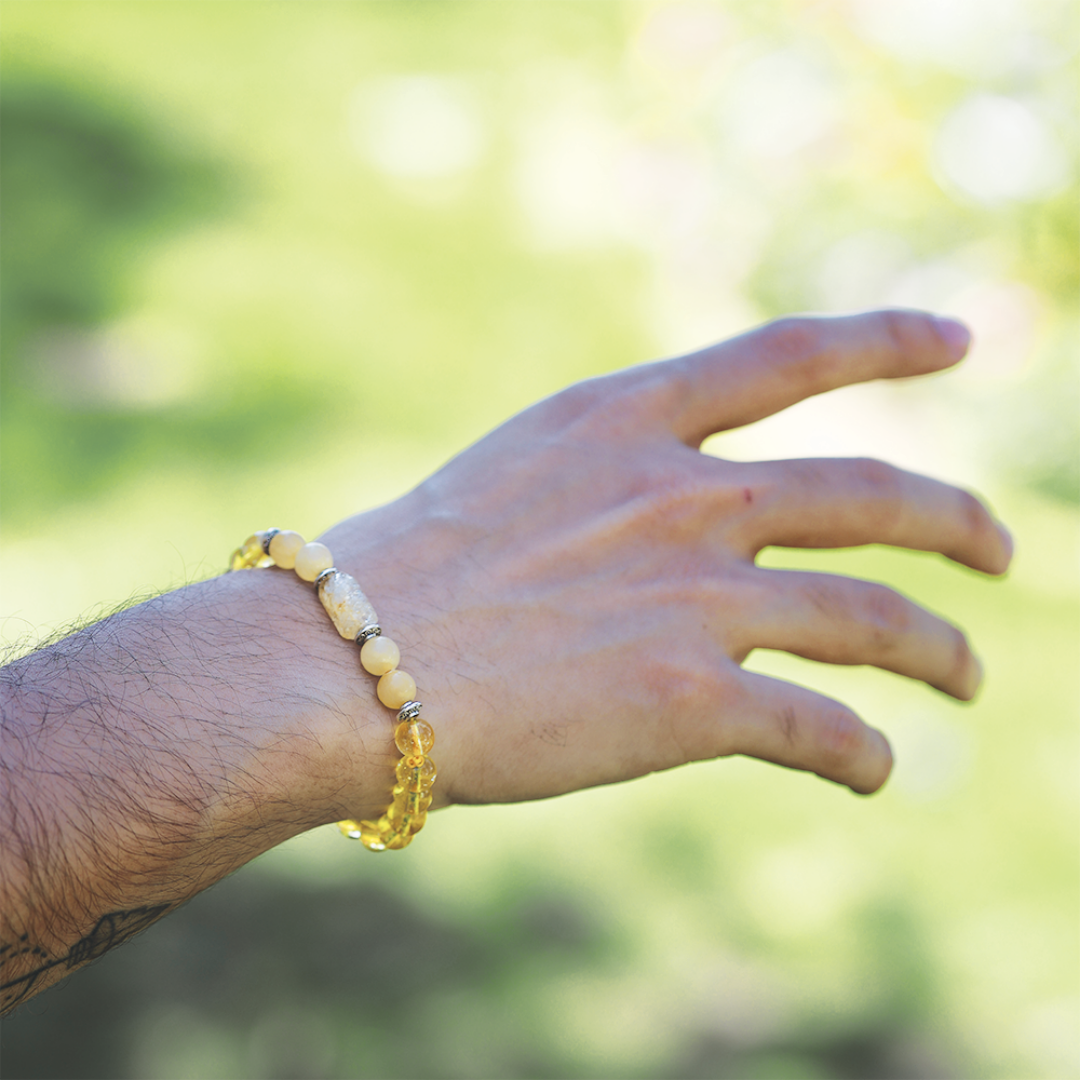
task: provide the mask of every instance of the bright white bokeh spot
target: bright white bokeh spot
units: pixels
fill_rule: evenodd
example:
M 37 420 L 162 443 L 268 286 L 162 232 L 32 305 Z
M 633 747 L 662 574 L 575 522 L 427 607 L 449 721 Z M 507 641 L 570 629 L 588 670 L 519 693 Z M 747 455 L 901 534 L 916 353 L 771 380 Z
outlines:
M 738 74 L 721 107 L 720 123 L 723 130 L 735 148 L 763 158 L 781 158 L 814 142 L 830 130 L 838 117 L 838 103 L 829 75 L 821 66 L 797 50 L 782 50 L 757 59 Z
M 945 118 L 934 142 L 934 168 L 940 183 L 948 190 L 957 191 L 985 205 L 996 205 L 1013 200 L 1035 200 L 1059 189 L 1067 180 L 1067 167 L 1061 146 L 1045 122 L 1028 106 L 1012 98 L 989 94 L 976 94 L 964 101 Z
M 584 108 L 557 107 L 526 125 L 522 133 L 516 180 L 518 198 L 537 246 L 549 248 L 591 246 L 610 239 L 613 159 L 620 132 L 602 116 Z
M 442 76 L 414 75 L 392 78 L 362 85 L 352 95 L 349 120 L 351 141 L 357 153 L 387 175 L 404 179 L 444 178 L 463 172 L 476 164 L 484 150 L 485 134 L 476 101 L 469 88 L 458 80 Z
M 946 69 L 972 74 L 1041 70 L 1063 62 L 1075 48 L 1075 42 L 1054 39 L 1032 27 L 1033 0 L 851 0 L 854 27 L 862 35 L 907 62 L 929 62 Z M 1052 14 L 1054 9 L 1048 4 L 1042 11 Z

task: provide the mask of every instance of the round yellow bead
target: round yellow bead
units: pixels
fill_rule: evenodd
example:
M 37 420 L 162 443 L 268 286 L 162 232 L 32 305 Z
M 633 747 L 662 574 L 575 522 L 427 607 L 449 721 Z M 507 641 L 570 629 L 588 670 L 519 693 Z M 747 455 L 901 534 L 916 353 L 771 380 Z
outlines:
M 376 825 L 379 830 L 381 838 L 386 849 L 399 850 L 407 846 L 412 841 L 412 834 L 408 829 L 402 830 L 398 828 L 388 815 L 384 814 L 379 819 Z
M 285 569 L 293 569 L 296 561 L 296 555 L 306 542 L 301 534 L 287 530 L 281 530 L 271 538 L 269 545 L 269 554 L 276 565 Z
M 384 636 L 378 636 L 368 640 L 361 648 L 360 655 L 361 664 L 371 675 L 382 676 L 394 670 L 400 661 L 400 650 L 394 641 Z
M 351 819 L 345 819 L 336 823 L 342 834 L 353 839 L 360 839 L 362 834 L 361 826 L 361 822 Z
M 395 800 L 406 795 L 409 800 L 408 805 L 413 812 L 418 813 L 428 810 L 433 800 L 433 796 L 430 788 L 424 789 L 418 787 L 414 790 L 410 790 L 405 784 L 396 783 L 393 790 Z
M 411 721 L 405 721 L 399 724 L 395 732 L 395 743 L 400 753 L 405 756 L 428 754 L 432 748 L 435 740 L 434 731 L 426 721 L 419 719 Z
M 309 542 L 300 547 L 295 554 L 294 569 L 298 576 L 305 581 L 314 582 L 319 574 L 333 566 L 333 558 L 329 549 L 324 545 L 318 542 Z
M 396 778 L 398 783 L 410 791 L 427 791 L 433 787 L 436 777 L 436 768 L 434 763 L 430 758 L 409 756 L 399 760 L 396 767 Z
M 403 671 L 395 669 L 386 673 L 380 678 L 376 688 L 379 699 L 386 707 L 393 709 L 398 709 L 408 702 L 415 699 L 417 689 L 415 681 L 410 675 Z
M 373 851 L 381 851 L 386 849 L 386 836 L 379 827 L 378 823 L 367 820 L 359 822 L 359 839 L 366 848 Z
M 272 565 L 272 560 L 264 551 L 262 546 L 265 535 L 265 530 L 249 536 L 242 546 L 233 553 L 230 563 L 230 570 L 236 570 L 250 568 L 262 568 Z

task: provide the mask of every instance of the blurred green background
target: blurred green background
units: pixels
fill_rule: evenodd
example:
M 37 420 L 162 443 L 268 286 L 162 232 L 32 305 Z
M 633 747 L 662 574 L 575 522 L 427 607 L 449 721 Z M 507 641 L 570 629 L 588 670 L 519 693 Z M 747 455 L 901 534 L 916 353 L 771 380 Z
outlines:
M 807 682 L 848 702 L 893 738 L 897 771 L 881 795 L 864 801 L 813 778 L 738 758 L 531 806 L 450 810 L 406 853 L 373 858 L 324 828 L 271 852 L 129 945 L 18 1011 L 3 1028 L 3 1075 L 14 1077 L 701 1077 L 776 1078 L 1067 1077 L 1080 1075 L 1080 915 L 1077 267 L 1077 4 L 1068 0 L 850 0 L 680 3 L 566 2 L 3 2 L 2 635 L 14 648 L 79 618 L 216 571 L 250 529 L 276 522 L 313 534 L 349 513 L 394 497 L 504 417 L 575 379 L 704 344 L 788 311 L 924 305 L 966 318 L 978 341 L 964 369 L 932 380 L 846 389 L 715 443 L 728 456 L 876 455 L 980 490 L 1015 530 L 1019 555 L 1008 579 L 991 583 L 933 557 L 880 550 L 767 554 L 770 563 L 832 569 L 889 582 L 965 625 L 989 668 L 982 697 L 968 708 L 880 671 L 832 670 L 781 656 L 754 656 L 751 666 Z

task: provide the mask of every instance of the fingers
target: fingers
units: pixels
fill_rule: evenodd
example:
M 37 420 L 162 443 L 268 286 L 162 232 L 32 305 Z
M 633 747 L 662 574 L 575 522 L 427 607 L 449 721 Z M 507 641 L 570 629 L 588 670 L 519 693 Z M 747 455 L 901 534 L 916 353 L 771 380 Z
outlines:
M 960 700 L 971 700 L 981 682 L 982 670 L 960 630 L 883 585 L 826 574 L 759 569 L 754 577 L 761 586 L 737 628 L 737 659 L 743 658 L 753 647 L 780 650 L 813 660 L 840 665 L 871 665 L 922 681 Z
M 938 553 L 980 571 L 998 575 L 1007 569 L 1012 553 L 1012 539 L 978 499 L 959 488 L 870 459 L 812 459 L 753 463 L 738 466 L 748 510 L 731 533 L 750 555 L 767 546 L 804 547 L 846 547 L 876 543 Z
M 872 793 L 883 785 L 892 767 L 892 757 L 888 742 L 881 733 L 865 724 L 846 706 L 802 687 L 750 672 L 742 672 L 745 707 L 725 713 L 725 726 L 732 735 L 732 751 L 789 767 L 813 772 L 862 794 Z
M 911 376 L 941 370 L 958 362 L 967 351 L 971 336 L 961 323 L 919 312 L 894 310 L 831 318 L 797 317 L 779 320 L 716 346 L 669 362 L 683 377 L 683 391 L 673 398 L 671 422 L 680 439 L 697 447 L 708 435 L 748 424 L 809 397 L 845 385 L 877 379 Z

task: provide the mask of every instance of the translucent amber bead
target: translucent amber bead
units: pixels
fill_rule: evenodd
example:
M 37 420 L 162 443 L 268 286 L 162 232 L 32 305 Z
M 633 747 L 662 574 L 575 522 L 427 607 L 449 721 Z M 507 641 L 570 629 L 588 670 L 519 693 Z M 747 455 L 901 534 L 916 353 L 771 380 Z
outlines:
M 314 582 L 320 573 L 332 567 L 333 559 L 330 550 L 324 545 L 318 542 L 309 542 L 299 549 L 295 556 L 294 570 L 305 581 Z
M 393 789 L 395 799 L 402 795 L 407 794 L 411 796 L 415 799 L 415 812 L 426 811 L 431 805 L 433 798 L 430 788 L 425 790 L 419 788 L 411 790 L 405 784 L 397 783 Z
M 377 618 L 375 610 L 353 577 L 343 571 L 337 571 L 321 579 L 318 589 L 320 600 L 342 638 L 352 641 L 363 628 L 376 622 Z
M 362 834 L 361 823 L 351 819 L 348 819 L 337 822 L 337 826 L 344 836 L 354 839 L 360 839 Z
M 434 732 L 430 725 L 422 719 L 417 719 L 400 723 L 395 732 L 395 744 L 403 756 L 422 755 L 429 753 L 433 747 L 435 739 Z
M 230 570 L 236 570 L 250 568 L 263 568 L 273 565 L 273 561 L 263 550 L 265 531 L 254 534 L 247 539 L 242 546 L 233 553 L 230 562 Z
M 411 842 L 412 834 L 407 830 L 400 830 L 387 814 L 383 814 L 376 823 L 383 840 L 387 849 L 398 850 L 405 847 Z
M 410 756 L 401 758 L 396 767 L 396 774 L 398 782 L 411 791 L 425 791 L 433 787 L 436 776 L 436 768 L 434 762 L 428 757 L 419 758 Z
M 294 569 L 297 552 L 306 544 L 302 535 L 294 531 L 281 530 L 272 537 L 268 546 L 270 556 L 276 565 L 285 569 Z
M 385 636 L 378 636 L 368 640 L 361 648 L 360 657 L 361 663 L 365 670 L 376 676 L 382 676 L 395 669 L 400 661 L 400 651 L 395 642 Z
M 414 700 L 417 690 L 415 680 L 404 671 L 397 669 L 384 674 L 379 680 L 376 692 L 381 702 L 389 708 L 398 709 L 409 701 Z
M 414 834 L 420 831 L 426 822 L 427 815 L 426 810 L 417 809 L 409 803 L 403 803 L 394 802 L 387 812 L 388 817 L 399 830 L 408 830 Z M 420 793 L 410 793 L 412 801 L 416 801 L 421 798 Z
M 373 851 L 381 851 L 386 849 L 386 835 L 379 829 L 378 823 L 368 820 L 360 822 L 360 834 L 359 838 L 366 848 Z

